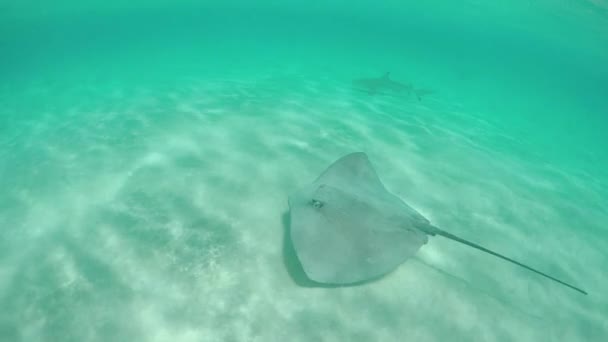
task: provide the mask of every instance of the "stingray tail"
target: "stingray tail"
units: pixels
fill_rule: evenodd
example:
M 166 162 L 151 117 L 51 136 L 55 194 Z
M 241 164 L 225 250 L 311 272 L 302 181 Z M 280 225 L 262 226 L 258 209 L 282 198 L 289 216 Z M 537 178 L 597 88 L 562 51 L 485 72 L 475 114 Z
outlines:
M 526 265 L 507 257 L 476 244 L 458 237 L 433 226 L 437 230 L 432 232 L 434 233 L 469 246 L 485 252 L 507 261 L 508 261 L 524 268 L 541 275 L 552 280 L 570 288 L 583 294 L 587 295 L 587 292 L 581 289 L 567 283 L 544 273 Z

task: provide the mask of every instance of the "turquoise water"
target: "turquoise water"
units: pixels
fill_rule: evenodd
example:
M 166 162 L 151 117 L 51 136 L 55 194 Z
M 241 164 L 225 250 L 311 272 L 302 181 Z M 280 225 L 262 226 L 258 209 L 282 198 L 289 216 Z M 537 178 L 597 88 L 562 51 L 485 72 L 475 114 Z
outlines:
M 607 209 L 608 1 L 513 1 L 503 5 L 478 1 L 372 2 L 318 4 L 290 1 L 224 2 L 205 5 L 157 0 L 152 2 L 61 2 L 48 8 L 27 0 L 0 3 L 0 308 L 0 341 L 602 341 L 608 336 Z M 289 271 L 295 260 L 284 250 L 288 193 L 313 180 L 336 158 L 353 151 L 366 151 L 387 188 L 402 198 L 440 227 L 586 289 L 587 297 L 525 270 L 446 239 L 433 238 L 413 257 L 383 279 L 356 287 L 320 288 L 300 286 Z M 353 89 L 352 79 L 380 76 L 389 70 L 394 80 L 433 92 L 418 98 L 414 94 L 388 92 L 373 95 Z

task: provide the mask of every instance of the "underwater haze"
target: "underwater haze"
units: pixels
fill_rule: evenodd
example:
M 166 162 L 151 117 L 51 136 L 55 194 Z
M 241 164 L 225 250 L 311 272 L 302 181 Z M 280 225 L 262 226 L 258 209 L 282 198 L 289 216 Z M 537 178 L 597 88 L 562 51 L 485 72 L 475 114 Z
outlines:
M 30 0 L 2 0 L 0 8 L 0 341 L 607 341 L 608 330 L 608 0 L 418 1 L 167 1 L 58 1 L 46 4 Z M 366 153 L 386 188 L 446 231 L 501 253 L 587 291 L 587 296 L 495 257 L 445 239 L 431 237 L 415 256 L 382 278 L 355 286 L 338 287 L 308 286 L 298 279 L 298 261 L 289 244 L 289 194 L 311 182 L 337 158 L 358 150 Z M 393 86 L 380 87 L 387 72 Z

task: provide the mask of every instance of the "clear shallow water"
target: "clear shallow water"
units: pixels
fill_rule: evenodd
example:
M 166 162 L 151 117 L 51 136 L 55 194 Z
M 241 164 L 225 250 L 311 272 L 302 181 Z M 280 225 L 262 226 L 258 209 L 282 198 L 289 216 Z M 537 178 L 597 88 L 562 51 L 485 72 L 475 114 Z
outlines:
M 606 7 L 602 2 L 518 3 L 508 8 L 474 4 L 452 9 L 437 1 L 426 5 L 346 6 L 340 4 L 311 7 L 266 4 L 241 10 L 242 4 L 209 7 L 136 3 L 129 8 L 109 4 L 88 8 L 71 4 L 43 10 L 18 4 L 7 5 L 1 43 L 5 53 L 0 84 L 0 257 L 0 335 L 7 340 L 75 341 L 118 340 L 175 341 L 256 340 L 442 340 L 601 341 L 607 334 L 608 303 L 601 294 L 608 281 L 605 274 L 607 238 L 605 117 L 607 80 Z M 298 287 L 287 271 L 289 256 L 283 251 L 287 194 L 313 178 L 340 155 L 359 150 L 367 152 L 387 187 L 441 227 L 582 287 L 591 294 L 586 297 L 518 268 L 449 241 L 434 237 L 414 258 L 383 279 L 363 286 L 335 289 Z M 394 79 L 435 91 L 419 100 L 408 94 L 370 95 L 352 90 L 351 79 L 378 76 L 389 70 Z

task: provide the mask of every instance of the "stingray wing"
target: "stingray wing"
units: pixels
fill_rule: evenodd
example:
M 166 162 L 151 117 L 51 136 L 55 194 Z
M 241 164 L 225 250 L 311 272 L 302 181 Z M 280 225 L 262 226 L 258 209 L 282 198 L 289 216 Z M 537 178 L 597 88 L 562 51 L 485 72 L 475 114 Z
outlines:
M 313 281 L 330 284 L 344 284 L 360 282 L 378 277 L 394 270 L 397 266 L 415 253 L 427 240 L 427 236 L 422 232 L 412 227 L 406 217 L 399 212 L 387 211 L 386 208 L 391 208 L 391 203 L 380 197 L 363 197 L 328 184 L 315 183 L 292 195 L 289 199 L 291 211 L 291 238 L 298 257 L 307 276 Z M 373 178 L 372 175 L 359 173 L 358 176 Z

